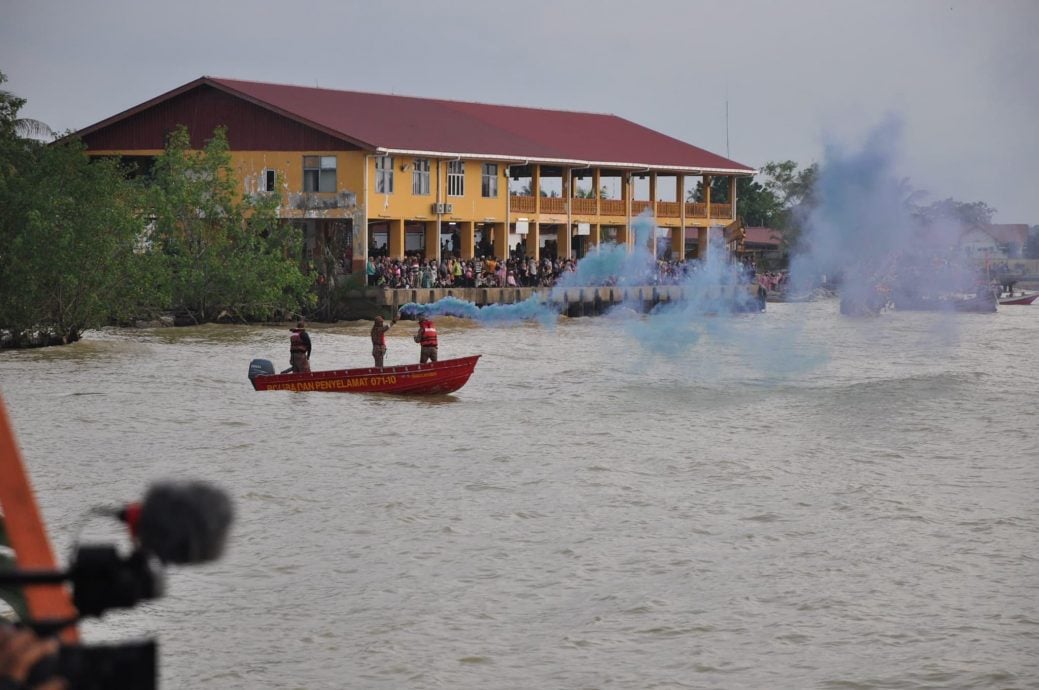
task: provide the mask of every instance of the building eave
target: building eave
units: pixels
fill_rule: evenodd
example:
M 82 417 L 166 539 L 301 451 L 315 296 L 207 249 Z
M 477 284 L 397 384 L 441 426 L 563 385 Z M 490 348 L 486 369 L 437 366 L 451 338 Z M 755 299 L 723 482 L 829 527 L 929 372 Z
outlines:
M 690 167 L 627 161 L 600 161 L 523 156 L 512 154 L 456 152 L 408 149 L 380 146 L 374 148 L 373 154 L 382 155 L 397 155 L 449 159 L 464 159 L 493 160 L 505 162 L 526 164 L 533 163 L 550 165 L 569 166 L 576 168 L 611 168 L 631 170 L 679 173 L 697 175 L 709 174 L 743 176 L 753 176 L 759 174 L 756 169 L 732 168 Z

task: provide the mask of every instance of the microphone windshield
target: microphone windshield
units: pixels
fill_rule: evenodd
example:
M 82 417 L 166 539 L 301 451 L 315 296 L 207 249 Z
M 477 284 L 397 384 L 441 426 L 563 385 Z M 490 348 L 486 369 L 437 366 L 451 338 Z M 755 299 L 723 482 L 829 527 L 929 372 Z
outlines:
M 227 495 L 217 487 L 201 481 L 157 483 L 150 487 L 141 506 L 136 535 L 142 548 L 152 553 L 165 563 L 187 564 L 204 562 L 216 559 L 221 555 L 233 517 L 233 507 Z

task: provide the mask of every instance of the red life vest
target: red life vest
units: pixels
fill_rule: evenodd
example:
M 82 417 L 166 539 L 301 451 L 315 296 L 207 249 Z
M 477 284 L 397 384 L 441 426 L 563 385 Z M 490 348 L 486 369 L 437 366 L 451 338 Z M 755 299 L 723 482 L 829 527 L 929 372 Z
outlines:
M 386 339 L 385 335 L 386 331 L 385 327 L 381 326 L 373 326 L 371 334 L 372 343 L 374 347 L 386 347 Z
M 438 347 L 437 332 L 435 326 L 431 321 L 424 321 L 419 324 L 422 330 L 420 337 L 420 347 Z
M 294 332 L 290 337 L 290 353 L 300 352 L 305 353 L 306 351 L 306 346 L 302 339 L 302 337 L 299 332 Z

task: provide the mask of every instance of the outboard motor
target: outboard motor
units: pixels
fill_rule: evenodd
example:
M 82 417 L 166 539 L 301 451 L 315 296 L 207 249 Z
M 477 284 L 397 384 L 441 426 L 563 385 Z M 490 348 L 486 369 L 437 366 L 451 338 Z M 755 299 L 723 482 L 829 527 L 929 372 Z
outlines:
M 275 374 L 275 370 L 271 361 L 264 359 L 253 359 L 249 366 L 249 372 L 248 374 L 250 381 L 258 376 L 271 375 Z

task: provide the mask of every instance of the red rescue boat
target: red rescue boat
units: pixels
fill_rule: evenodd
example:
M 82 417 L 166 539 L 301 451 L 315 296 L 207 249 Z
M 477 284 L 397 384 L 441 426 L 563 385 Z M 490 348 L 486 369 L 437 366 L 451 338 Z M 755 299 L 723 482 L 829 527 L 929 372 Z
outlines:
M 256 359 L 250 364 L 249 377 L 256 391 L 266 390 L 315 391 L 349 393 L 429 394 L 447 394 L 458 390 L 469 380 L 480 355 L 420 364 L 319 371 L 304 373 L 276 374 L 269 360 Z

